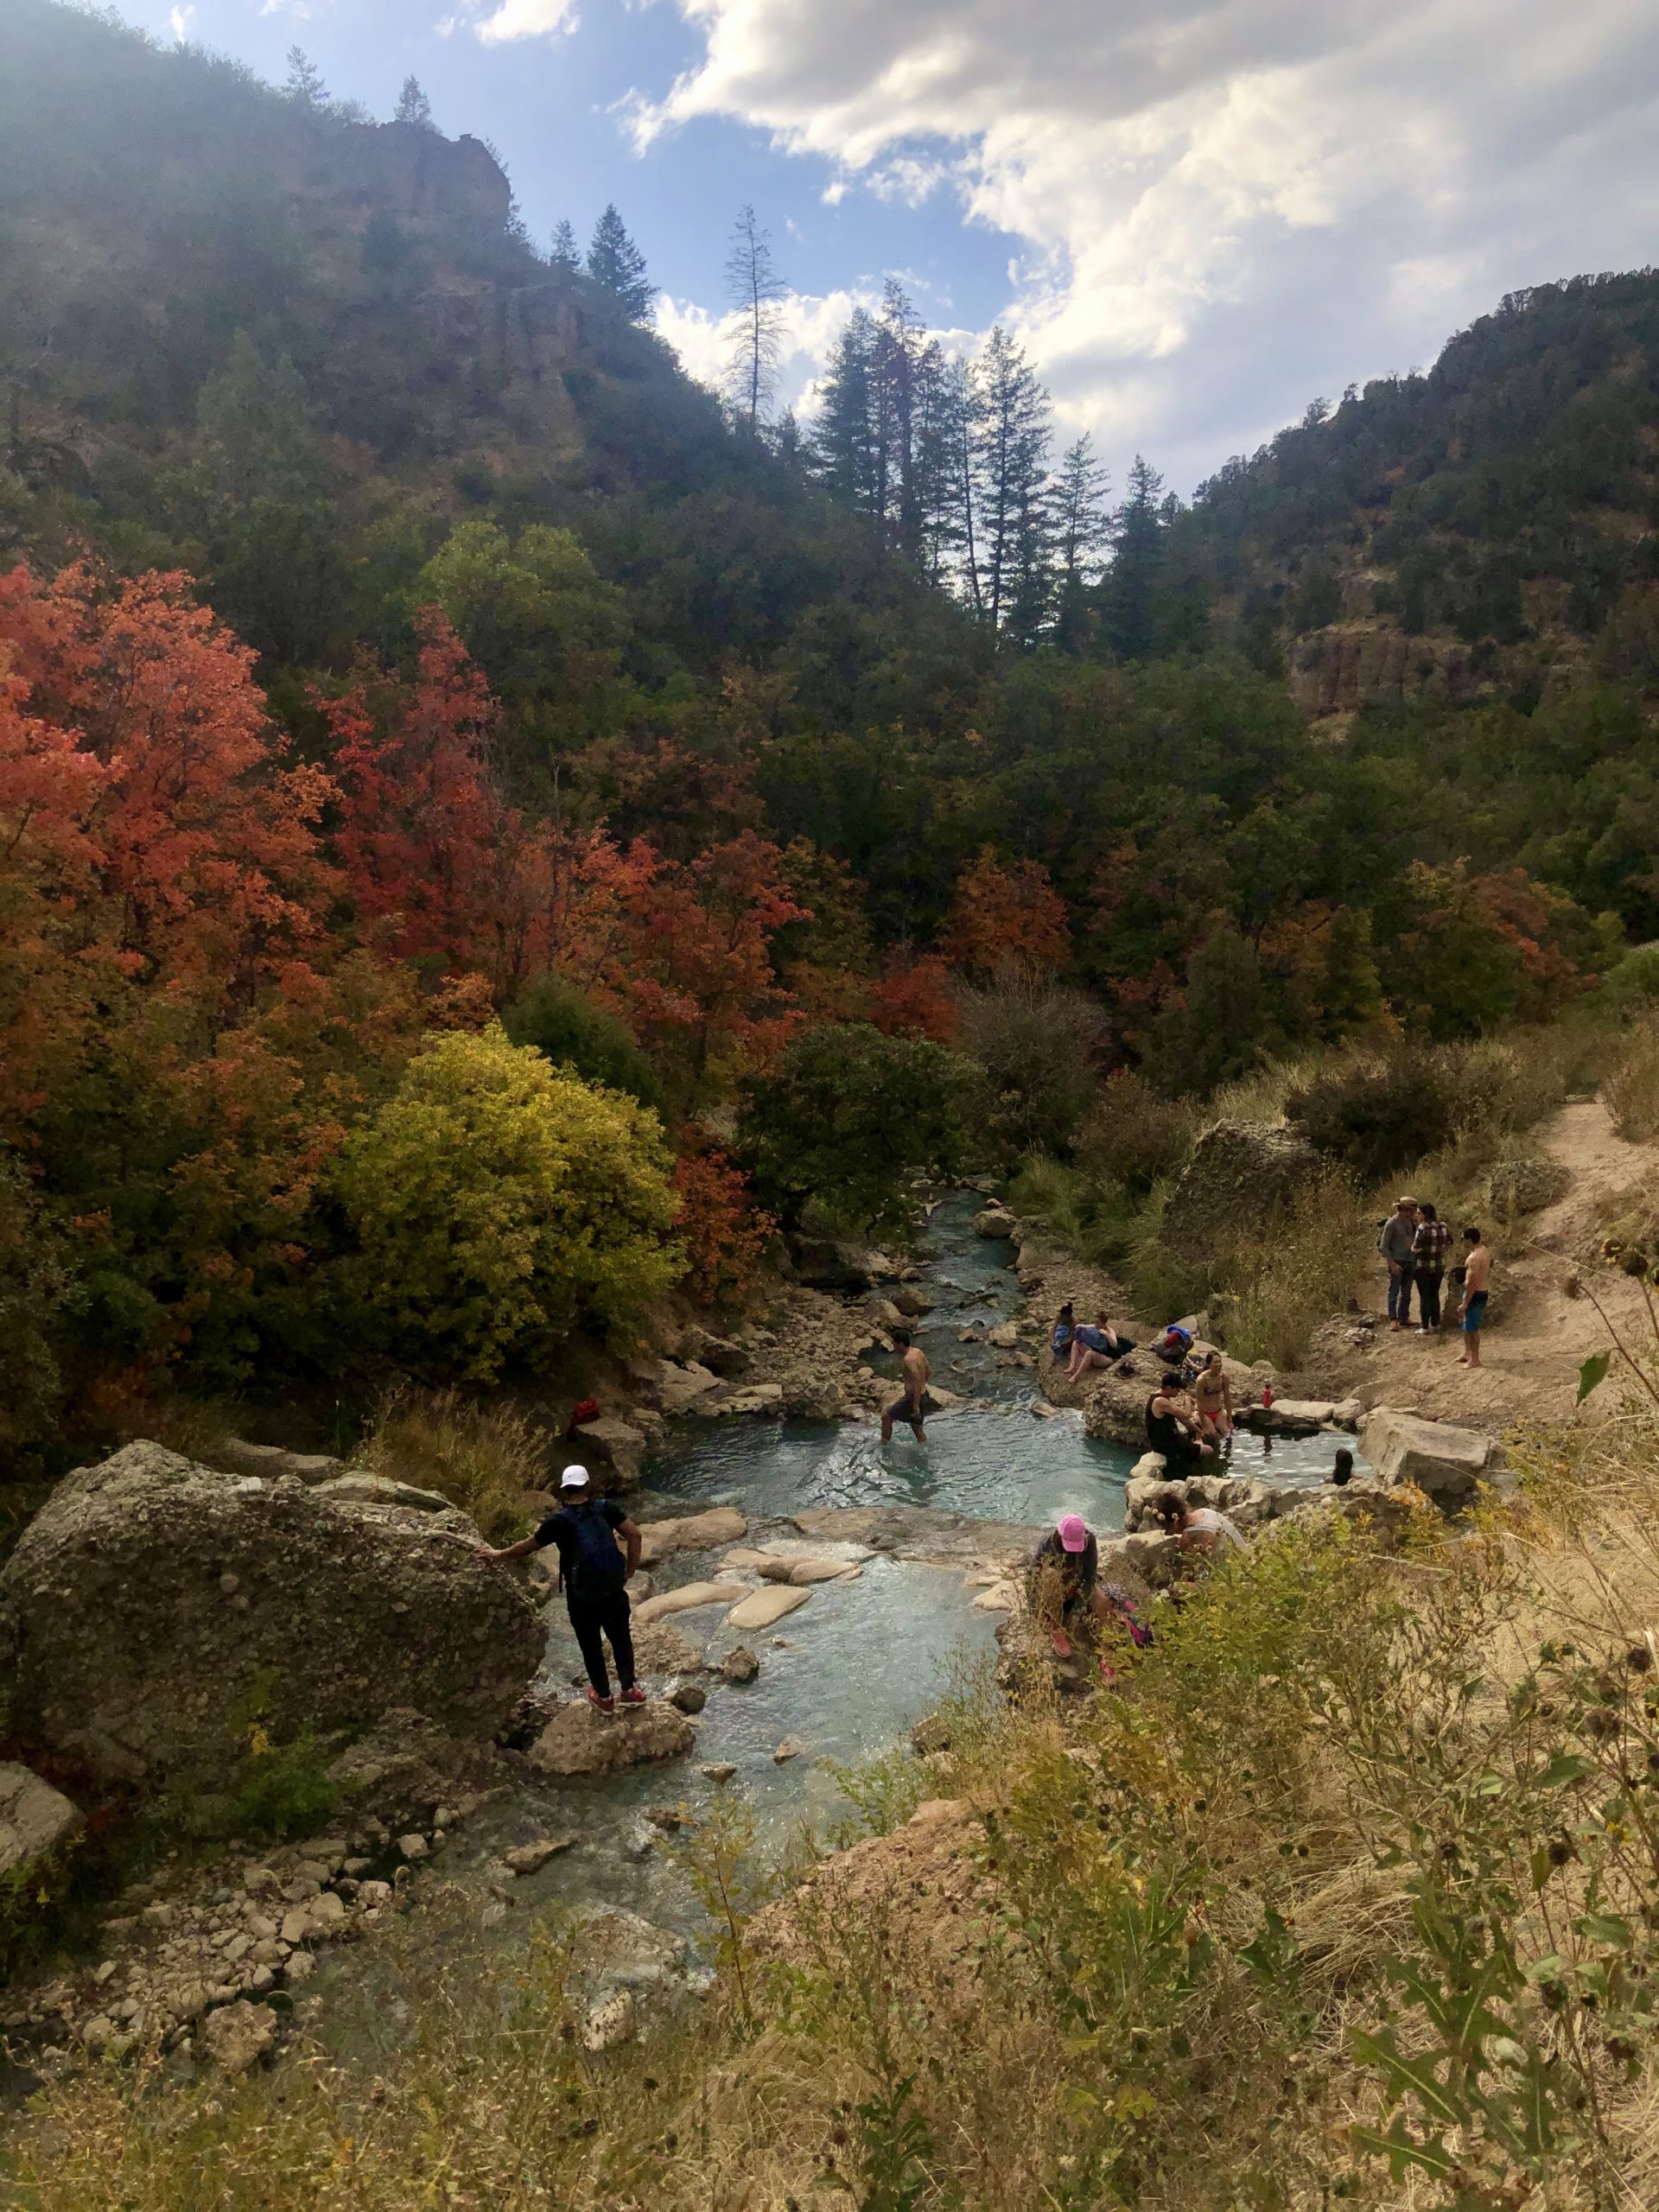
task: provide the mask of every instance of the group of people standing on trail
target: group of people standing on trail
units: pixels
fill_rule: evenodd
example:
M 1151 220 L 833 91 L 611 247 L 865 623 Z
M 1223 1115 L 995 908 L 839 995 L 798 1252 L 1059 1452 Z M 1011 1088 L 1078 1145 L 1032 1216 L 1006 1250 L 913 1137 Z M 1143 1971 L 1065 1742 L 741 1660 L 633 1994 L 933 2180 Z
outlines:
M 1378 1233 L 1377 1248 L 1388 1268 L 1388 1317 L 1392 1332 L 1412 1328 L 1411 1308 L 1414 1288 L 1418 1300 L 1417 1330 L 1427 1336 L 1442 1331 L 1442 1294 L 1452 1234 L 1433 1203 L 1408 1195 L 1400 1197 Z M 1467 1225 L 1461 1231 L 1462 1261 L 1449 1272 L 1459 1293 L 1457 1319 L 1465 1346 L 1457 1363 L 1471 1367 L 1480 1366 L 1480 1338 L 1491 1287 L 1492 1254 L 1478 1225 Z

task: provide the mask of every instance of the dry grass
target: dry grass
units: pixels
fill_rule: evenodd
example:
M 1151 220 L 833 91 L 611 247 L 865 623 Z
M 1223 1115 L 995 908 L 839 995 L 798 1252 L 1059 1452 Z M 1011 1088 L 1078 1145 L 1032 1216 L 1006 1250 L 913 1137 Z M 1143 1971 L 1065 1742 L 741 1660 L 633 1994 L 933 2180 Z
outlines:
M 542 1488 L 550 1464 L 548 1444 L 525 1419 L 505 1406 L 474 1403 L 452 1389 L 427 1395 L 406 1389 L 388 1397 L 360 1453 L 361 1463 L 374 1472 L 438 1492 L 470 1515 L 487 1541 L 499 1544 L 514 1540 L 531 1525 L 524 1493 Z
M 1618 1135 L 1631 1142 L 1645 1142 L 1659 1139 L 1659 1027 L 1651 1018 L 1635 1025 L 1622 1056 L 1604 1080 L 1603 1095 Z

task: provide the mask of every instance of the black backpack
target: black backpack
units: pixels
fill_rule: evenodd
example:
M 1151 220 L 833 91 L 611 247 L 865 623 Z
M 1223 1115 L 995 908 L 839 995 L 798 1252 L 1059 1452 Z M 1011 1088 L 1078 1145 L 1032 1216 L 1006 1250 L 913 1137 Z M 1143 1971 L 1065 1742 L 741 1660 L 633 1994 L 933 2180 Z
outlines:
M 566 1508 L 575 1530 L 575 1551 L 567 1568 L 567 1584 L 580 1596 L 597 1596 L 621 1590 L 626 1581 L 626 1560 L 598 1501 L 588 1499 Z

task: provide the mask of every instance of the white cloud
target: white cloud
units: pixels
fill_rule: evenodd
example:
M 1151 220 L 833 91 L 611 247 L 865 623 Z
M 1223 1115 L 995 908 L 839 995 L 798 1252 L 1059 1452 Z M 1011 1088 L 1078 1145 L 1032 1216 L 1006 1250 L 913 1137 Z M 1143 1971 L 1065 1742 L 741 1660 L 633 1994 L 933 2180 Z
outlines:
M 807 415 L 816 410 L 817 381 L 836 340 L 857 306 L 874 311 L 880 304 L 880 288 L 864 290 L 842 289 L 822 296 L 790 292 L 779 303 L 782 314 L 779 366 L 779 403 Z M 693 302 L 659 294 L 655 303 L 655 328 L 676 349 L 687 372 L 715 390 L 721 386 L 730 356 L 738 319 L 734 314 L 718 315 Z
M 463 5 L 472 15 L 484 17 L 472 25 L 477 36 L 485 44 L 503 43 L 522 39 L 554 36 L 571 33 L 578 27 L 576 0 L 463 0 Z M 462 18 L 451 15 L 435 27 L 442 35 L 450 35 Z
M 170 10 L 168 19 L 168 28 L 176 42 L 183 45 L 189 37 L 191 25 L 196 12 L 194 5 L 175 5 Z
M 701 60 L 660 99 L 634 105 L 636 143 L 700 116 L 727 116 L 767 131 L 779 148 L 830 164 L 830 205 L 853 184 L 913 201 L 945 188 L 968 216 L 1020 240 L 1004 316 L 1040 362 L 1067 424 L 1092 425 L 1115 459 L 1145 443 L 1182 485 L 1294 413 L 1314 391 L 1431 358 L 1449 330 L 1526 282 L 1648 259 L 1659 213 L 1659 10 L 1645 0 L 677 0 L 704 44 Z

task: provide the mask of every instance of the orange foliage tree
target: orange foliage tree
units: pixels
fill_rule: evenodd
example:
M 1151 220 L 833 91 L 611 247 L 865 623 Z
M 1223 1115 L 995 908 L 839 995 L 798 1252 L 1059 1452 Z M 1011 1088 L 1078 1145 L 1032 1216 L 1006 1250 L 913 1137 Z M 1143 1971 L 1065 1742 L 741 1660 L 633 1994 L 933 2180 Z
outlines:
M 755 1206 L 748 1179 L 721 1147 L 683 1132 L 672 1182 L 682 1204 L 674 1230 L 687 1252 L 686 1287 L 701 1304 L 741 1300 L 753 1286 L 767 1244 L 777 1226 L 775 1217 Z
M 955 963 L 973 974 L 989 975 L 1006 964 L 1049 973 L 1065 965 L 1071 956 L 1071 934 L 1065 906 L 1040 863 L 1021 859 L 1005 865 L 988 845 L 959 880 L 945 934 L 945 949 Z

